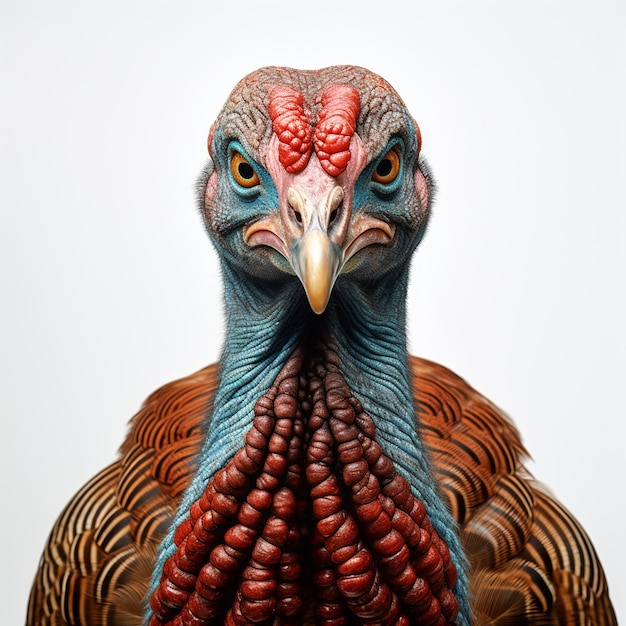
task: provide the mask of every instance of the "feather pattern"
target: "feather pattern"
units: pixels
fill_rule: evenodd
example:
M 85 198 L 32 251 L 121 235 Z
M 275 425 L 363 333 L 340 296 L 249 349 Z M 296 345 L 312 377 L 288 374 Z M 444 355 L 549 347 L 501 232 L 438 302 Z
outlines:
M 120 450 L 120 458 L 89 481 L 75 496 L 60 515 L 48 539 L 29 603 L 28 624 L 68 625 L 73 624 L 140 624 L 145 608 L 145 594 L 154 563 L 158 544 L 170 526 L 179 498 L 188 485 L 195 465 L 194 460 L 203 441 L 203 423 L 215 390 L 217 366 L 211 366 L 194 375 L 164 386 L 150 396 L 133 419 L 129 433 Z
M 428 449 L 442 495 L 462 529 L 461 538 L 472 566 L 475 624 L 560 624 L 570 626 L 617 624 L 607 596 L 607 584 L 594 548 L 579 524 L 524 471 L 524 448 L 508 417 L 450 370 L 431 362 L 411 356 L 414 395 L 424 443 Z M 118 460 L 87 483 L 62 512 L 50 535 L 31 594 L 27 626 L 140 625 L 157 546 L 169 527 L 181 496 L 193 476 L 197 456 L 203 440 L 204 420 L 217 386 L 219 372 L 215 364 L 181 380 L 166 385 L 151 395 L 132 421 Z

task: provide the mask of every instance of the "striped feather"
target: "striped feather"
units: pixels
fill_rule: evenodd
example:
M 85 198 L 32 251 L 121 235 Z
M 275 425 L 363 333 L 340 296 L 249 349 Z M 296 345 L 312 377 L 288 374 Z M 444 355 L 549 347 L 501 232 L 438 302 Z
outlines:
M 27 622 L 29 626 L 105 625 L 130 626 L 142 623 L 145 595 L 159 541 L 167 532 L 181 494 L 189 482 L 194 466 L 194 459 L 202 440 L 202 424 L 208 412 L 216 384 L 216 366 L 211 366 L 196 374 L 164 386 L 151 395 L 131 422 L 129 433 L 120 450 L 120 458 L 88 482 L 65 507 L 50 534 L 31 593 Z
M 460 525 L 462 540 L 473 568 L 472 584 L 476 625 L 514 625 L 609 626 L 617 623 L 608 599 L 606 579 L 591 542 L 574 518 L 529 477 L 522 464 L 525 452 L 516 429 L 502 412 L 449 370 L 431 362 L 411 357 L 416 405 L 422 438 L 429 452 L 440 491 Z M 181 495 L 192 478 L 218 376 L 217 366 L 210 366 L 188 377 L 169 384 L 154 392 L 131 422 L 129 434 L 121 448 L 120 458 L 87 483 L 61 513 L 45 548 L 31 594 L 27 626 L 111 626 L 140 626 L 146 594 L 158 543 L 166 533 Z
M 505 415 L 457 376 L 440 365 L 412 357 L 412 365 L 415 376 L 414 393 L 424 441 L 429 449 L 441 490 L 461 528 L 461 537 L 473 570 L 472 585 L 477 624 L 555 624 L 570 626 L 582 624 L 609 625 L 617 623 L 608 598 L 607 585 L 601 565 L 589 538 L 571 514 L 530 478 L 523 465 L 526 454 L 516 430 Z

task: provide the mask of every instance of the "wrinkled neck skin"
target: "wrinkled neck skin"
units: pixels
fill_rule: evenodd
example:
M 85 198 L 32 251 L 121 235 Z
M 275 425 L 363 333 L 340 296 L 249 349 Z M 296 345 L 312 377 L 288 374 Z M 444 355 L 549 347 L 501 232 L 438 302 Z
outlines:
M 455 591 L 460 607 L 458 623 L 470 623 L 469 612 L 467 566 L 457 532 L 456 524 L 439 495 L 419 433 L 413 400 L 411 373 L 408 361 L 406 330 L 406 298 L 409 268 L 405 267 L 374 287 L 367 289 L 347 280 L 339 280 L 335 288 L 336 296 L 331 302 L 328 313 L 328 326 L 342 364 L 342 372 L 352 391 L 361 401 L 376 425 L 377 439 L 387 456 L 394 462 L 395 468 L 409 483 L 413 494 L 424 503 L 433 526 L 449 548 L 459 576 Z
M 241 277 L 232 267 L 224 263 L 223 268 L 227 312 L 225 342 L 220 363 L 220 383 L 214 399 L 210 422 L 199 468 L 187 495 L 197 495 L 204 487 L 207 481 L 238 449 L 250 425 L 255 403 L 272 385 L 284 364 L 300 343 L 314 315 L 308 307 L 301 285 L 295 276 L 290 276 L 281 284 L 263 282 L 248 278 L 243 289 Z
M 416 423 L 406 345 L 405 321 L 408 268 L 397 269 L 375 285 L 363 286 L 340 276 L 326 311 L 319 317 L 311 312 L 298 279 L 288 276 L 282 284 L 242 279 L 235 269 L 223 261 L 227 322 L 220 377 L 196 474 L 183 497 L 171 531 L 162 544 L 155 569 L 146 624 L 191 623 L 300 623 L 314 615 L 347 615 L 350 624 L 372 619 L 379 624 L 415 624 L 427 621 L 433 610 L 440 610 L 442 623 L 470 624 L 466 565 L 453 521 L 438 494 Z M 194 541 L 204 549 L 192 554 L 190 546 Z

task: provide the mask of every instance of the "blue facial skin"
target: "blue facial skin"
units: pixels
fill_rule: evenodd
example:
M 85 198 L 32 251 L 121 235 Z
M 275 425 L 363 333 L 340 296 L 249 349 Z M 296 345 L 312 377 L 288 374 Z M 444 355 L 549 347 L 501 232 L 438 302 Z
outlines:
M 251 249 L 242 241 L 243 226 L 279 208 L 278 193 L 268 172 L 252 158 L 242 143 L 215 135 L 213 146 L 214 163 L 204 173 L 201 197 L 203 205 L 204 187 L 214 167 L 218 172 L 217 190 L 206 218 L 208 231 L 220 258 L 223 279 L 226 317 L 225 342 L 220 362 L 222 374 L 211 412 L 207 417 L 207 431 L 196 474 L 184 495 L 170 532 L 161 545 L 150 592 L 157 587 L 164 562 L 175 550 L 174 529 L 187 518 L 190 505 L 199 498 L 210 478 L 236 453 L 250 427 L 255 401 L 271 387 L 278 373 L 306 335 L 316 332 L 327 334 L 336 346 L 344 379 L 376 424 L 377 440 L 398 471 L 409 483 L 415 496 L 423 501 L 435 530 L 447 544 L 459 574 L 454 592 L 460 605 L 458 624 L 470 624 L 468 569 L 452 518 L 437 491 L 419 435 L 413 402 L 406 338 L 406 300 L 410 258 L 426 229 L 428 207 L 420 207 L 413 177 L 418 166 L 416 133 L 412 120 L 407 119 L 406 131 L 392 138 L 379 156 L 366 166 L 355 184 L 353 212 L 364 211 L 396 225 L 394 240 L 389 246 L 372 246 L 360 251 L 350 272 L 339 275 L 325 313 L 317 317 L 311 310 L 299 280 L 278 251 L 260 247 Z M 400 174 L 390 185 L 381 185 L 370 180 L 381 158 L 395 145 L 400 152 L 402 163 Z M 234 149 L 244 156 L 254 168 L 261 182 L 251 190 L 239 185 L 230 173 L 229 158 Z M 424 174 L 430 179 L 426 164 L 421 164 Z
M 243 242 L 242 231 L 244 226 L 279 209 L 279 199 L 277 190 L 272 179 L 267 170 L 255 161 L 241 143 L 235 140 L 225 141 L 217 131 L 214 140 L 214 148 L 215 162 L 211 165 L 218 173 L 218 185 L 210 210 L 210 218 L 206 217 L 207 229 L 220 256 L 226 256 L 229 262 L 245 271 L 252 271 L 260 279 L 275 278 L 275 273 L 259 266 L 258 257 L 267 256 L 267 250 L 252 250 Z M 244 187 L 237 183 L 230 169 L 230 160 L 232 152 L 238 152 L 247 159 L 260 179 L 259 184 L 251 188 Z M 285 271 L 289 273 L 289 265 L 285 259 Z

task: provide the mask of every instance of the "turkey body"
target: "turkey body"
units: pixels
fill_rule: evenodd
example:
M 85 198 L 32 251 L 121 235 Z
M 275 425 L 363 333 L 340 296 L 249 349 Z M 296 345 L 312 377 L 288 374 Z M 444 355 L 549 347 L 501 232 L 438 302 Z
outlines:
M 317 71 L 265 68 L 241 80 L 219 115 L 208 140 L 211 159 L 199 183 L 200 206 L 210 236 L 221 258 L 228 326 L 221 362 L 152 393 L 132 422 L 118 459 L 86 484 L 62 512 L 48 539 L 31 593 L 27 621 L 28 625 L 237 624 L 616 624 L 602 567 L 587 536 L 576 520 L 526 473 L 520 437 L 507 416 L 447 368 L 406 354 L 405 303 L 410 258 L 424 233 L 434 190 L 428 167 L 420 156 L 420 131 L 391 86 L 363 68 L 345 66 Z

